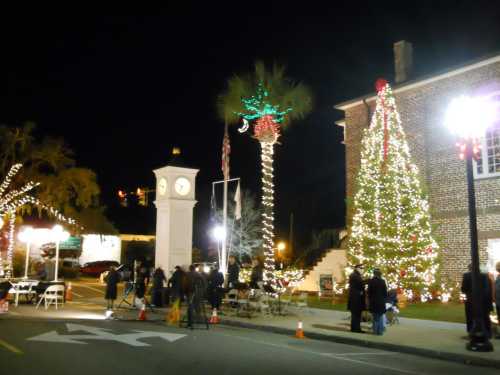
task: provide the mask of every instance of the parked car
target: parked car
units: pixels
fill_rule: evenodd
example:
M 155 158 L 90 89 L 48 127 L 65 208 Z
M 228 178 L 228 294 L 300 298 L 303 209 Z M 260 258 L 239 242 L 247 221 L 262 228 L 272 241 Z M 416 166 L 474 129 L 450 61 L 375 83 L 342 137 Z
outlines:
M 96 261 L 94 262 L 85 263 L 81 268 L 80 271 L 81 275 L 88 276 L 100 276 L 103 272 L 108 271 L 111 266 L 119 267 L 119 263 L 115 261 Z

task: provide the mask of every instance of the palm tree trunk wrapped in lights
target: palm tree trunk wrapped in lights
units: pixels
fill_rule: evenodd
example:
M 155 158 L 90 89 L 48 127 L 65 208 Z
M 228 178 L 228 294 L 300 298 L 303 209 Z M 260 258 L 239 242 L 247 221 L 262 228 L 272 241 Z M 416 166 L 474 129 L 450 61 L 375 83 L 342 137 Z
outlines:
M 265 115 L 257 120 L 254 129 L 254 137 L 260 142 L 261 148 L 262 172 L 262 201 L 263 209 L 262 220 L 263 242 L 265 261 L 264 260 L 265 276 L 267 280 L 274 280 L 274 210 L 274 172 L 273 168 L 274 154 L 274 146 L 279 136 L 279 124 L 273 121 L 273 116 L 269 115 Z
M 239 123 L 243 118 L 244 126 L 238 130 L 243 133 L 250 127 L 248 123 L 252 122 L 254 127 L 253 132 L 254 138 L 260 142 L 261 148 L 262 180 L 262 202 L 263 208 L 262 223 L 264 262 L 265 271 L 264 280 L 273 287 L 276 287 L 274 251 L 274 171 L 273 167 L 274 155 L 274 147 L 280 135 L 281 126 L 289 124 L 291 120 L 301 119 L 311 110 L 312 106 L 311 94 L 308 88 L 301 83 L 296 83 L 286 77 L 284 66 L 274 65 L 272 71 L 267 71 L 262 62 L 257 62 L 253 73 L 241 77 L 236 75 L 228 80 L 228 87 L 225 93 L 220 96 L 218 104 L 220 117 L 227 123 Z

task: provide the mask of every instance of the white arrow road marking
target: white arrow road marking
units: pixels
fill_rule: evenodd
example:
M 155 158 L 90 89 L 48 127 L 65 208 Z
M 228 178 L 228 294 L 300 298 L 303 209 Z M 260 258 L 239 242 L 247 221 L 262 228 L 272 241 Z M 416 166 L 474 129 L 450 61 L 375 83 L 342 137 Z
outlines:
M 151 346 L 148 344 L 137 340 L 141 339 L 159 337 L 169 342 L 173 342 L 187 335 L 184 334 L 178 334 L 162 332 L 148 331 L 141 331 L 135 330 L 134 333 L 120 334 L 114 334 L 108 329 L 88 326 L 77 324 L 67 323 L 66 325 L 68 332 L 82 331 L 90 333 L 87 335 L 63 335 L 59 334 L 55 331 L 52 331 L 33 337 L 26 339 L 29 341 L 54 342 L 76 344 L 88 344 L 80 340 L 105 340 L 114 341 L 136 347 Z
M 75 340 L 94 339 L 102 340 L 103 338 L 98 336 L 90 335 L 61 335 L 56 331 L 51 331 L 46 333 L 33 337 L 26 339 L 29 341 L 52 342 L 64 343 L 77 344 L 88 344 L 85 342 L 77 341 Z

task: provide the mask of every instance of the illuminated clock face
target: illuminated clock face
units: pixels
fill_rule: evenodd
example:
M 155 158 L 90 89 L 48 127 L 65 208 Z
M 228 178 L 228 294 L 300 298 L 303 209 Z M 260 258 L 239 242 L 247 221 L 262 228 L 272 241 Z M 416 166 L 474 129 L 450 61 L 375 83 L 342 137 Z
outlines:
M 162 177 L 162 178 L 159 179 L 158 185 L 158 189 L 159 195 L 165 195 L 165 194 L 167 190 L 167 183 L 166 179 Z
M 175 182 L 175 191 L 180 195 L 184 196 L 188 194 L 190 194 L 189 193 L 191 189 L 191 184 L 189 180 L 187 178 L 183 177 L 179 177 Z

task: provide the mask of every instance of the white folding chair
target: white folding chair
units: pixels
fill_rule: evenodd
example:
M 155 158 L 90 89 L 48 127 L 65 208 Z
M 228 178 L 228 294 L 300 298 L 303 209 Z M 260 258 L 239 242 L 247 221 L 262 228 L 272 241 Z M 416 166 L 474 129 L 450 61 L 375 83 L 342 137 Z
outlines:
M 33 284 L 31 282 L 21 281 L 22 282 L 15 283 L 9 282 L 11 285 L 11 289 L 10 287 L 9 294 L 15 295 L 15 305 L 17 308 L 19 301 L 19 296 L 22 295 L 26 296 L 26 298 L 28 298 L 33 295 L 36 295 L 36 291 L 32 290 L 32 288 Z
M 64 285 L 51 285 L 46 289 L 36 307 L 38 309 L 42 301 L 45 301 L 45 309 L 48 309 L 49 305 L 54 303 L 57 311 L 58 307 L 59 299 L 61 305 L 64 305 L 64 292 L 65 290 Z

